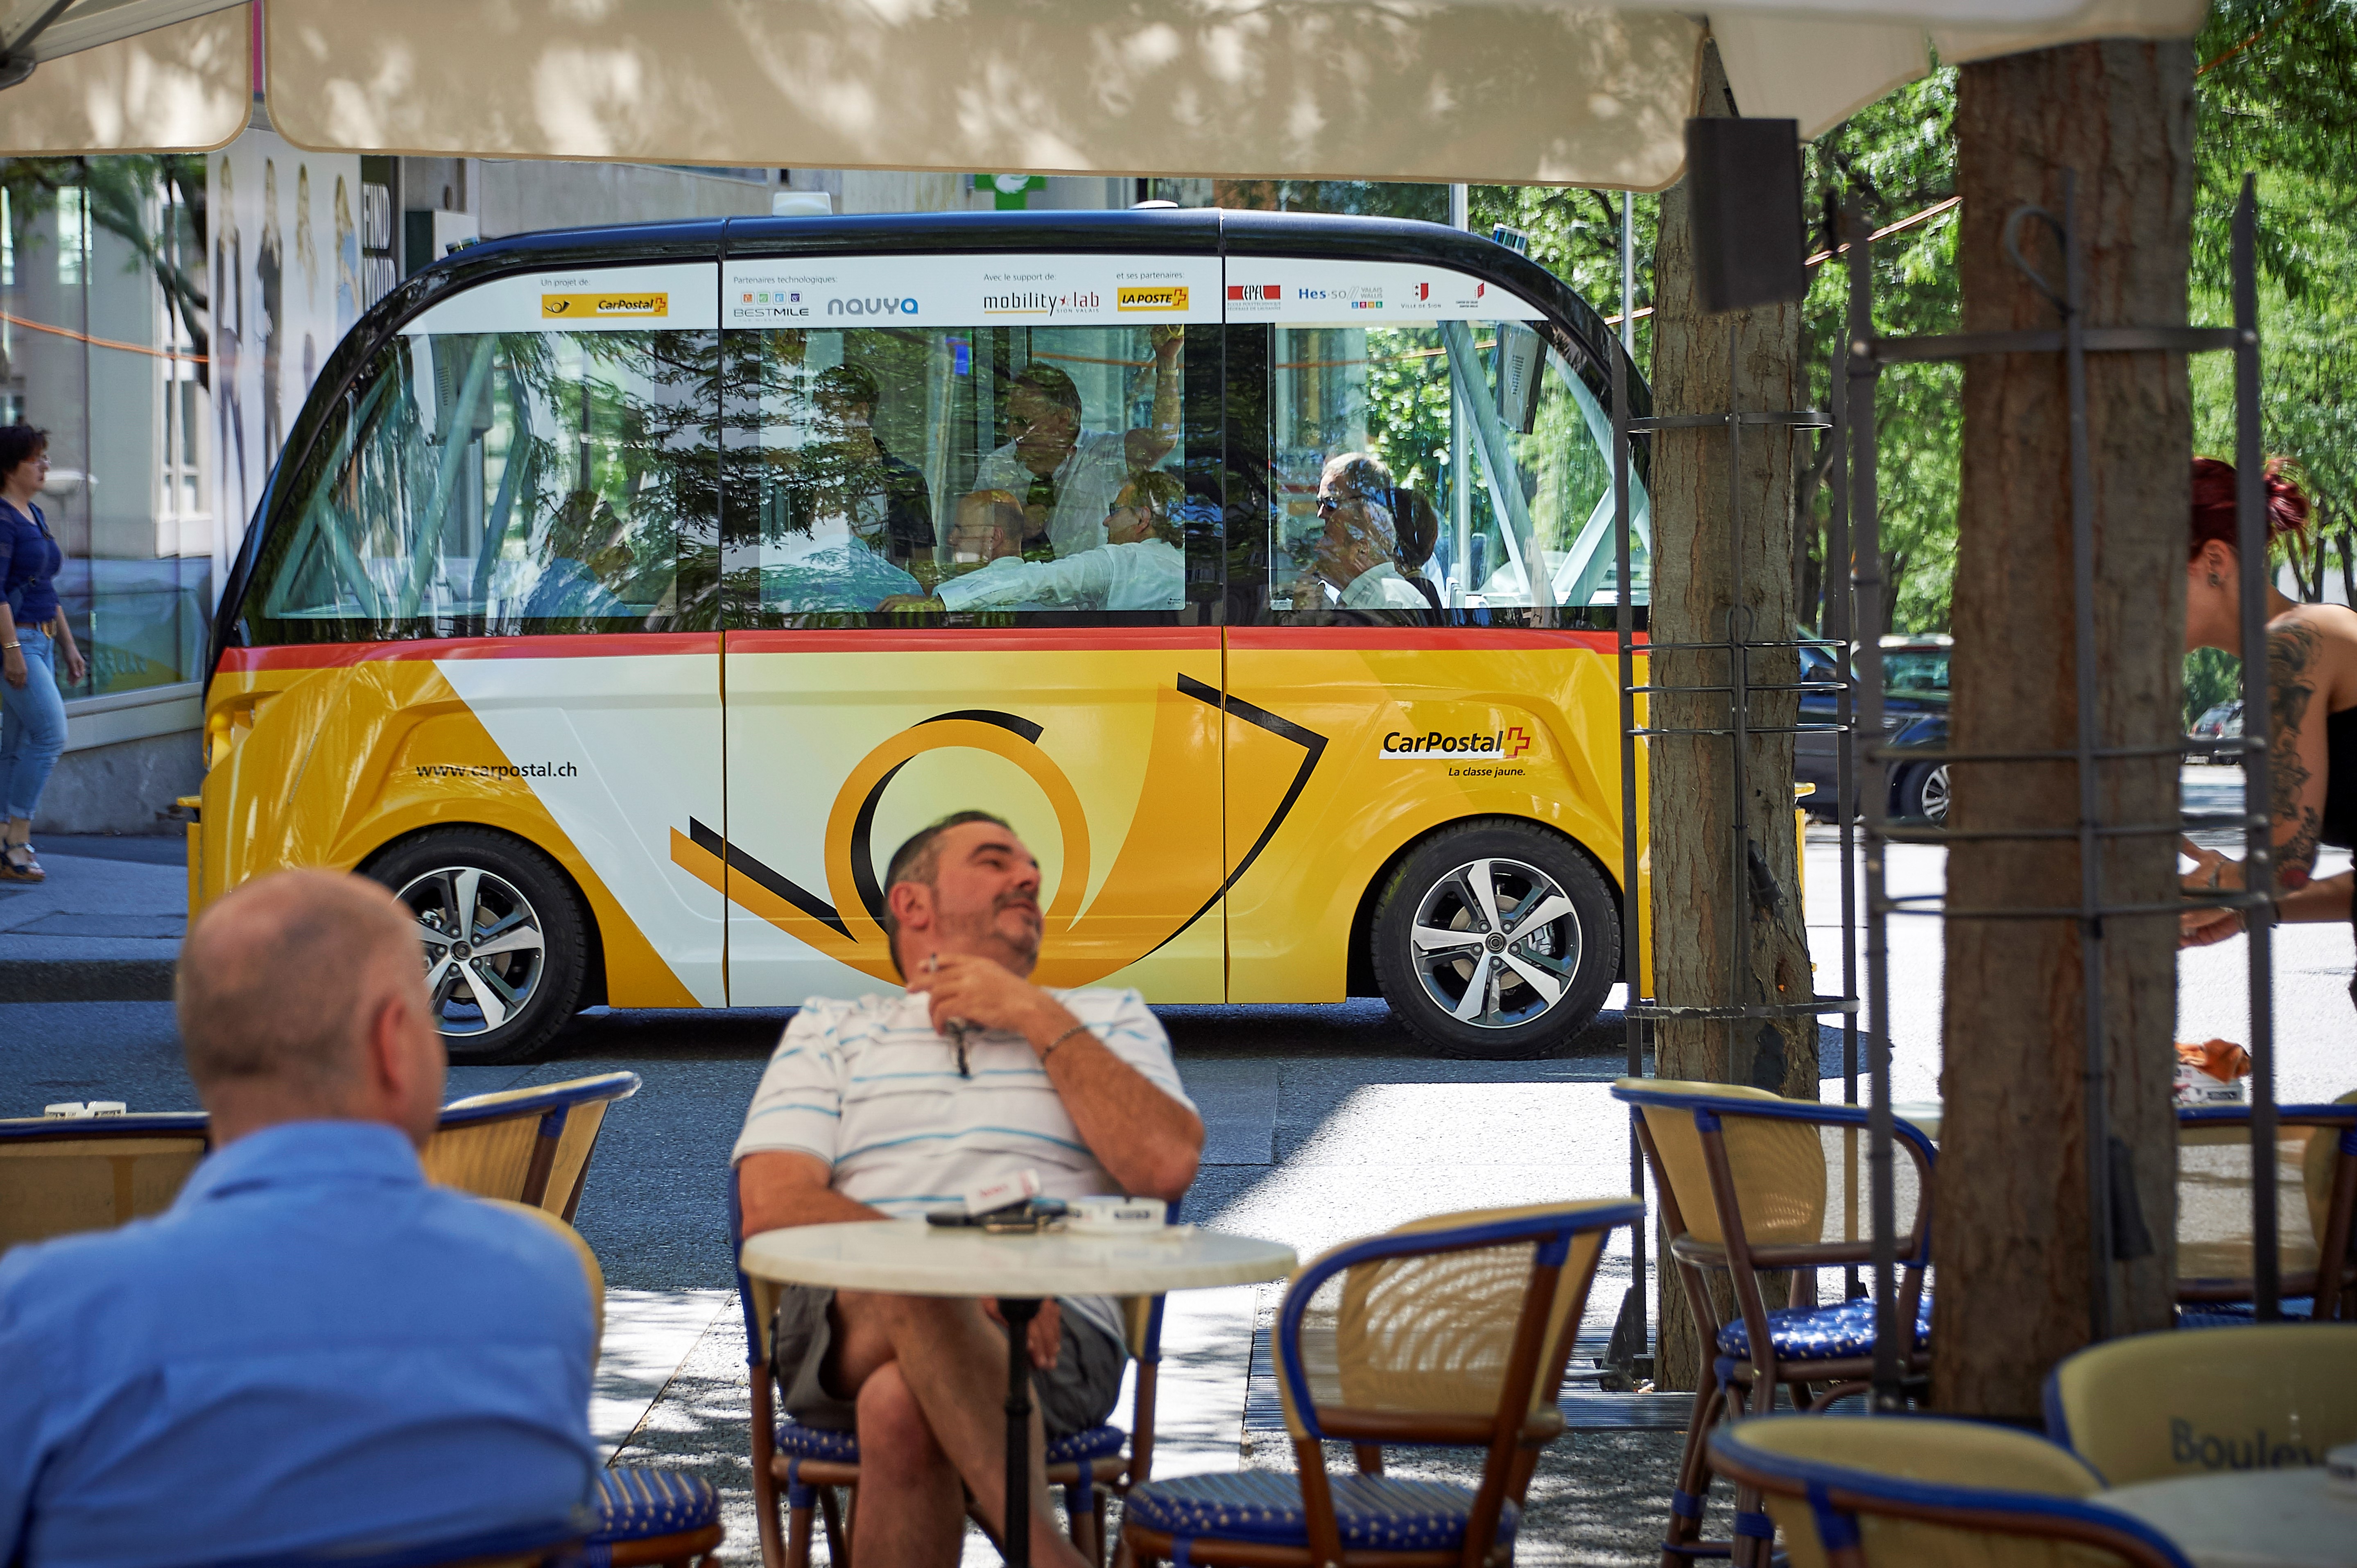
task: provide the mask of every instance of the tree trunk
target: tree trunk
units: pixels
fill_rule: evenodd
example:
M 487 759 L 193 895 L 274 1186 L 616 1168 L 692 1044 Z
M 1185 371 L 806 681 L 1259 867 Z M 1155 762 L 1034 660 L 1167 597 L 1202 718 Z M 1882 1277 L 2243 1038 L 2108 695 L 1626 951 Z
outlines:
M 1746 744 L 1739 839 L 1728 736 L 1664 736 L 1649 741 L 1653 983 L 1664 1004 L 1708 1007 L 1805 1001 L 1814 991 L 1797 884 L 1792 735 L 1753 733 Z M 1742 606 L 1740 636 L 1752 640 L 1791 638 L 1795 616 L 1792 552 L 1795 436 L 1782 430 L 1746 427 L 1732 507 L 1725 427 L 1657 432 L 1652 437 L 1653 578 L 1650 636 L 1660 643 L 1724 641 L 1732 607 Z M 1685 188 L 1663 195 L 1655 263 L 1653 405 L 1660 413 L 1722 413 L 1729 407 L 1731 330 L 1735 406 L 1752 413 L 1800 407 L 1798 306 L 1706 316 L 1696 299 Z M 1740 1023 L 1663 1021 L 1656 1026 L 1657 1072 L 1663 1077 L 1746 1084 L 1813 1100 L 1819 1070 L 1813 1016 Z M 1665 1283 L 1657 1385 L 1689 1389 L 1699 1369 L 1698 1348 L 1680 1291 Z M 1721 692 L 1653 695 L 1649 724 L 1667 728 L 1728 728 L 1729 703 Z M 1650 660 L 1651 682 L 1673 685 L 1727 685 L 1729 660 L 1723 650 L 1662 653 Z M 1789 685 L 1799 678 L 1796 654 L 1783 650 L 1749 655 L 1749 682 Z M 1797 720 L 1797 700 L 1787 691 L 1751 696 L 1749 724 L 1788 727 Z M 1731 112 L 1715 51 L 1706 58 L 1704 113 Z M 1743 581 L 1736 583 L 1731 548 L 1739 532 Z
M 1946 927 L 1944 1132 L 1936 1176 L 1934 1402 L 1952 1413 L 2022 1420 L 2039 1416 L 2042 1379 L 2058 1359 L 2089 1341 L 2092 1269 L 2084 1127 L 2083 931 L 2073 920 L 1955 920 Z M 2001 239 L 2007 214 L 2023 202 L 2061 212 L 2063 170 L 2074 168 L 2088 326 L 2173 326 L 2186 322 L 2193 165 L 2190 45 L 2103 40 L 1964 66 L 1956 122 L 1964 227 L 1958 249 L 1965 332 L 2053 328 L 2057 311 L 2008 262 Z M 2061 356 L 2021 354 L 1966 361 L 1958 560 L 1954 594 L 1953 744 L 1961 751 L 2070 749 L 2076 736 L 2069 402 Z M 2094 520 L 2097 744 L 2107 748 L 2165 745 L 2179 738 L 2190 451 L 2189 381 L 2182 355 L 2090 353 L 2086 393 Z M 2109 1269 L 2113 1333 L 2163 1329 L 2171 1323 L 2176 1133 L 2171 1103 L 2175 920 L 2124 916 L 2103 922 L 2105 1076 L 2110 1134 L 2126 1147 L 2127 1186 L 2149 1246 Z M 2081 897 L 2079 854 L 2069 840 L 1961 844 L 1948 857 L 1948 901 L 1956 908 L 2076 906 Z M 1964 830 L 2072 827 L 2081 816 L 2073 765 L 1957 767 L 1950 824 Z M 2179 802 L 2175 757 L 2097 762 L 2099 820 L 2122 826 L 2172 821 Z M 2106 840 L 2100 868 L 2105 903 L 2172 903 L 2177 896 L 2172 838 L 2146 834 Z M 2064 275 L 2052 237 L 2026 225 L 2022 250 L 2051 279 Z

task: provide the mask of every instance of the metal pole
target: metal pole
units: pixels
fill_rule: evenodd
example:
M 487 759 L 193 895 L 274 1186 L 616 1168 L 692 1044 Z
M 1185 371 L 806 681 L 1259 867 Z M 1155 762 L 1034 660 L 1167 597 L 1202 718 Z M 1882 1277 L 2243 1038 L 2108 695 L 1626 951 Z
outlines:
M 1624 349 L 1633 358 L 1635 337 L 1633 192 L 1625 192 L 1620 212 L 1620 338 Z
M 1727 404 L 1729 597 L 1726 621 L 1730 742 L 1730 965 L 1727 988 L 1727 1060 L 1730 1069 L 1740 1058 L 1745 1021 L 1737 1015 L 1747 1004 L 1749 961 L 1749 864 L 1747 760 L 1749 716 L 1747 636 L 1749 619 L 1743 599 L 1744 579 L 1741 521 L 1742 472 L 1738 385 L 1740 360 L 1738 321 L 1731 314 L 1726 329 L 1729 381 Z
M 1644 1077 L 1643 1043 L 1645 1026 L 1634 1010 L 1642 992 L 1641 894 L 1639 869 L 1641 829 L 1638 818 L 1632 570 L 1630 518 L 1630 432 L 1628 426 L 1628 366 L 1626 354 L 1613 356 L 1610 372 L 1612 435 L 1612 482 L 1614 498 L 1620 734 L 1622 952 L 1627 982 L 1625 989 L 1626 1073 L 1631 1078 Z M 1631 1292 L 1641 1345 L 1645 1339 L 1650 1222 L 1632 1228 Z M 1630 1128 L 1631 1192 L 1645 1192 L 1643 1159 L 1632 1107 Z M 1622 1322 L 1631 1315 L 1624 1303 Z M 1624 239 L 1627 209 L 1624 199 Z
M 1876 362 L 1870 358 L 1873 332 L 1869 231 L 1855 197 L 1846 204 L 1845 225 L 1849 245 L 1848 391 L 1852 455 L 1853 578 L 1858 651 L 1859 731 L 1875 749 L 1864 780 L 1867 1006 L 1866 1040 L 1869 1078 L 1868 1151 L 1873 1287 L 1877 1323 L 1871 1407 L 1879 1412 L 1903 1409 L 1902 1357 L 1912 1342 L 1912 1326 L 1899 1322 L 1896 1283 L 1895 1207 L 1892 1159 L 1893 1125 L 1889 1080 L 1889 1003 L 1884 822 L 1888 802 L 1888 764 L 1881 757 L 1883 693 L 1879 636 L 1884 585 L 1880 577 L 1875 398 Z
M 2255 199 L 2253 177 L 2246 175 L 2233 220 L 2232 245 L 2234 299 L 2237 441 L 2237 531 L 2241 595 L 2246 826 L 2245 887 L 2257 900 L 2246 914 L 2249 979 L 2255 1316 L 2259 1322 L 2280 1318 L 2271 933 L 2275 922 L 2272 806 L 2268 746 L 2273 728 L 2266 679 L 2268 579 L 2259 385 L 2259 340 L 2255 263 Z
M 1456 378 L 1452 377 L 1449 432 L 1449 500 L 1454 536 L 1454 582 L 1448 585 L 1450 607 L 1463 608 L 1469 594 L 1480 591 L 1485 585 L 1473 582 L 1471 555 L 1473 489 L 1469 467 L 1469 446 L 1465 434 L 1463 400 L 1458 394 Z M 1470 231 L 1469 187 L 1462 183 L 1449 186 L 1450 225 L 1461 231 Z
M 2072 495 L 2076 756 L 2081 903 L 2079 914 L 2083 989 L 2084 1150 L 2089 1243 L 2090 1338 L 2102 1341 L 2113 1333 L 2112 1289 L 2115 1246 L 2104 988 L 2105 978 L 2099 829 L 2100 794 L 2095 758 L 2097 692 L 2093 489 L 2085 377 L 2083 255 L 2075 228 L 2075 171 L 2065 169 L 2061 177 L 2061 237 L 2065 276 L 2063 315 Z
M 1009 1345 L 1007 1399 L 1005 1403 L 1006 1442 L 1003 1555 L 1006 1568 L 1030 1568 L 1029 1466 L 1028 1428 L 1031 1414 L 1028 1330 L 1039 1305 L 1037 1299 L 1000 1298 L 999 1305 Z
M 1829 403 L 1834 426 L 1827 438 L 1835 443 L 1830 478 L 1828 530 L 1824 570 L 1827 638 L 1836 643 L 1836 781 L 1835 810 L 1840 845 L 1842 962 L 1842 996 L 1857 997 L 1857 868 L 1855 814 L 1857 798 L 1855 772 L 1857 740 L 1853 677 L 1854 620 L 1850 590 L 1849 465 L 1842 444 L 1847 433 L 1849 381 L 1846 354 L 1837 347 L 1829 364 Z M 1854 1106 L 1858 1099 L 1859 1041 L 1855 1010 L 1842 1013 L 1844 1101 Z M 1853 1237 L 1858 1222 L 1855 1133 L 1846 1133 L 1845 1214 Z M 1853 1264 L 1845 1269 L 1845 1298 L 1861 1294 L 1859 1270 Z

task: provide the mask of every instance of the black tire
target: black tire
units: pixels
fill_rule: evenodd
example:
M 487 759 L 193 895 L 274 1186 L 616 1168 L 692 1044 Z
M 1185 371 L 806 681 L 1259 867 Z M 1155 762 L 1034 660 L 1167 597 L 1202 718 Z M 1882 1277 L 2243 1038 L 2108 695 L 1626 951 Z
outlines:
M 1535 1058 L 1561 1047 L 1592 1020 L 1620 972 L 1620 930 L 1618 906 L 1602 876 L 1578 847 L 1557 832 L 1511 819 L 1489 817 L 1434 832 L 1406 856 L 1383 890 L 1372 926 L 1372 960 L 1379 985 L 1393 1012 L 1410 1031 L 1443 1056 L 1460 1058 L 1504 1060 Z M 1416 930 L 1468 932 L 1462 948 L 1415 940 Z M 1478 904 L 1478 885 L 1487 875 L 1496 922 Z M 1550 1000 L 1534 976 L 1553 976 L 1559 988 Z M 1546 919 L 1537 918 L 1557 897 L 1564 907 Z M 1475 981 L 1481 982 L 1481 995 L 1470 1001 Z
M 431 1000 L 452 1062 L 503 1065 L 524 1060 L 546 1044 L 577 1011 L 588 967 L 587 922 L 571 881 L 549 856 L 518 838 L 485 828 L 432 829 L 390 845 L 362 867 L 363 873 L 385 885 L 418 916 Z M 437 944 L 428 932 L 457 929 L 457 903 L 463 890 L 471 901 L 467 941 Z
M 1893 813 L 1900 818 L 1926 821 L 1933 827 L 1944 826 L 1950 804 L 1950 770 L 1946 763 L 1918 763 L 1900 776 Z

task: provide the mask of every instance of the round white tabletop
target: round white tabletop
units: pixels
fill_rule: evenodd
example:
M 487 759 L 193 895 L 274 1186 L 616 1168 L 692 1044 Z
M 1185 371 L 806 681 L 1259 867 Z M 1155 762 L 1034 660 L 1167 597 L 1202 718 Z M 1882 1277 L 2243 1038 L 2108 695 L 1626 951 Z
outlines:
M 755 1234 L 745 1240 L 739 1260 L 747 1274 L 772 1282 L 932 1296 L 1027 1298 L 1140 1294 L 1261 1282 L 1288 1275 L 1297 1262 L 1294 1250 L 1276 1242 L 1185 1227 L 1148 1229 L 1136 1238 L 1063 1231 L 999 1235 L 903 1219 L 793 1227 Z
M 2197 1568 L 2349 1568 L 2357 1563 L 2357 1499 L 2329 1489 L 2324 1467 L 2223 1472 L 2135 1484 L 2096 1493 L 2090 1500 L 2131 1515 L 2169 1538 Z

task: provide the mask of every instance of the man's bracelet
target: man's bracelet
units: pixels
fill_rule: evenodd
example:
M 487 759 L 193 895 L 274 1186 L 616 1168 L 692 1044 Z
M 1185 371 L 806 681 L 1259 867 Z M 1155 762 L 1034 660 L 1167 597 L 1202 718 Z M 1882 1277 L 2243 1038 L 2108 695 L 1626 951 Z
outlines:
M 1087 1033 L 1090 1026 L 1083 1023 L 1076 1023 L 1058 1036 L 1040 1050 L 1039 1058 L 1043 1065 L 1050 1054 L 1073 1035 Z

